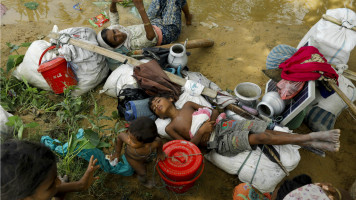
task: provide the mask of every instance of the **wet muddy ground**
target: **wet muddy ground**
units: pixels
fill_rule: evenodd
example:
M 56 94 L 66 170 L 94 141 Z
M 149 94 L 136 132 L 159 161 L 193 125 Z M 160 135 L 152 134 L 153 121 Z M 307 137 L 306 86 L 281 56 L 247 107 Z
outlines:
M 183 24 L 182 33 L 179 40 L 205 38 L 213 39 L 216 43 L 212 48 L 188 50 L 193 54 L 189 57 L 188 67 L 192 71 L 199 71 L 217 84 L 223 89 L 233 89 L 238 83 L 247 81 L 256 83 L 264 89 L 267 79 L 261 71 L 265 66 L 266 58 L 271 49 L 279 44 L 286 44 L 296 47 L 300 41 L 313 24 L 317 22 L 326 9 L 342 7 L 348 7 L 356 11 L 355 1 L 327 1 L 309 0 L 305 1 L 259 0 L 230 0 L 222 1 L 188 0 L 191 11 L 194 16 L 193 25 L 188 27 Z M 8 7 L 8 11 L 1 19 L 1 67 L 4 69 L 9 51 L 6 42 L 17 44 L 24 42 L 30 42 L 47 35 L 55 24 L 61 29 L 78 26 L 92 27 L 87 20 L 108 8 L 98 7 L 92 4 L 93 0 L 87 1 L 82 0 L 76 1 L 82 4 L 83 11 L 74 10 L 72 6 L 77 2 L 68 0 L 58 1 L 48 0 L 40 1 L 37 10 L 28 10 L 23 4 L 29 0 L 4 0 L 0 2 Z M 291 172 L 291 177 L 303 173 L 310 175 L 317 182 L 329 182 L 340 188 L 348 189 L 356 178 L 356 132 L 355 117 L 354 119 L 347 110 L 342 112 L 336 123 L 335 128 L 341 129 L 341 147 L 339 153 L 329 153 L 323 158 L 301 149 L 301 160 L 297 168 Z M 124 177 L 117 175 L 108 176 L 105 181 L 107 189 L 119 192 L 117 198 L 110 197 L 110 199 L 123 199 L 127 197 L 131 199 L 231 199 L 232 190 L 239 182 L 236 176 L 227 174 L 210 163 L 206 161 L 206 169 L 194 188 L 184 195 L 175 195 L 160 188 L 149 190 L 139 185 L 134 177 Z M 117 108 L 117 100 L 103 94 L 99 96 L 98 91 L 103 85 L 96 87 L 95 96 L 99 104 L 104 106 L 108 115 Z M 121 20 L 122 25 L 128 25 L 140 23 L 140 19 L 133 16 L 128 9 L 120 8 Z M 356 71 L 356 49 L 351 54 L 348 65 L 350 70 Z M 93 199 L 93 196 L 84 194 L 72 195 L 69 199 Z M 302 126 L 296 132 L 305 133 L 310 132 L 306 126 Z M 219 25 L 211 28 L 201 25 L 213 23 Z M 26 49 L 20 49 L 20 53 L 24 54 Z M 153 164 L 148 169 L 153 173 Z M 108 199 L 105 195 L 99 199 Z M 42 129 L 49 128 L 43 125 Z

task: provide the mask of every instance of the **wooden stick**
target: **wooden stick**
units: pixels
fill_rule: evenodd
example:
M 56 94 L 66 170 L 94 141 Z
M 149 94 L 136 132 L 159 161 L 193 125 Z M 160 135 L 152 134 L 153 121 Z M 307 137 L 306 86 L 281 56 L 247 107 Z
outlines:
M 286 176 L 289 176 L 289 172 L 288 171 L 282 163 L 271 149 L 266 145 L 264 145 L 264 148 L 266 148 L 276 161 L 277 163 L 286 174 Z
M 356 73 L 352 71 L 348 70 L 345 70 L 343 73 L 343 74 L 345 77 L 350 79 L 356 81 Z
M 339 88 L 333 80 L 329 79 L 327 80 L 329 84 L 332 88 L 343 100 L 349 107 L 355 116 L 356 114 L 356 107 L 351 101 Z
M 210 47 L 214 45 L 214 41 L 210 39 L 198 39 L 194 40 L 190 40 L 187 42 L 186 49 L 199 48 L 201 48 Z M 155 46 L 158 47 L 165 48 L 169 48 L 175 44 L 165 44 L 167 45 Z M 132 53 L 135 55 L 141 55 L 143 51 L 144 50 L 136 50 Z M 179 42 L 182 44 L 184 44 L 184 42 Z
M 137 65 L 143 64 L 143 62 L 122 54 L 94 45 L 84 41 L 79 40 L 72 38 L 70 38 L 67 43 L 77 46 L 86 50 L 91 51 L 122 62 L 128 61 L 126 62 L 134 66 L 139 66 Z M 166 71 L 164 71 L 170 79 L 173 82 L 182 86 L 184 86 L 186 81 L 186 79 L 182 78 L 171 73 Z M 209 88 L 205 87 L 202 92 L 202 94 L 212 98 L 214 98 L 217 96 L 217 92 Z M 48 36 L 48 37 L 56 39 L 60 38 L 60 34 L 51 32 Z
M 322 16 L 323 19 L 331 22 L 340 26 L 342 26 L 342 22 L 339 20 L 331 16 L 324 14 Z M 356 31 L 356 27 L 352 27 L 350 30 Z

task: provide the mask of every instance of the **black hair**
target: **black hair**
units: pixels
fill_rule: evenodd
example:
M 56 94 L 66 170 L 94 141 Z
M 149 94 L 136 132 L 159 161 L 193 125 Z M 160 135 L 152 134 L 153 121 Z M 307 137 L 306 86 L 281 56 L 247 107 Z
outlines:
M 107 32 L 109 29 L 108 28 L 104 28 L 101 32 L 101 36 L 106 44 L 107 44 L 111 47 L 114 48 L 116 47 L 112 45 L 107 39 Z
M 157 128 L 155 122 L 151 118 L 147 117 L 140 117 L 130 123 L 130 125 L 128 129 L 131 135 L 132 134 L 139 142 L 148 143 L 152 143 L 158 136 Z
M 311 177 L 305 174 L 301 174 L 301 175 L 295 177 L 291 180 L 285 180 L 281 186 L 280 187 L 277 194 L 276 200 L 283 200 L 285 196 L 286 196 L 291 192 L 296 189 L 305 185 L 313 183 Z
M 171 94 L 163 93 L 161 94 L 159 94 L 155 96 L 150 97 L 148 103 L 149 108 L 152 113 L 156 115 L 152 109 L 151 106 L 152 108 L 152 103 L 155 98 L 158 97 L 162 97 L 167 99 L 171 98 L 174 99 L 172 95 Z
M 33 195 L 38 186 L 46 179 L 51 169 L 56 163 L 56 156 L 49 148 L 41 144 L 27 141 L 21 141 L 11 140 L 1 144 L 1 199 L 16 200 Z

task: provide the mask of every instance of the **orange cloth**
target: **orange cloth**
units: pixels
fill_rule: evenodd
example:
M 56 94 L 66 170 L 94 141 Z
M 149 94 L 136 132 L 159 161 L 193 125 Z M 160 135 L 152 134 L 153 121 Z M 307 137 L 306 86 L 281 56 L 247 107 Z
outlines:
M 242 183 L 240 184 L 234 188 L 233 195 L 233 200 L 270 200 L 271 198 L 271 194 L 269 193 L 265 193 L 263 194 L 248 183 Z

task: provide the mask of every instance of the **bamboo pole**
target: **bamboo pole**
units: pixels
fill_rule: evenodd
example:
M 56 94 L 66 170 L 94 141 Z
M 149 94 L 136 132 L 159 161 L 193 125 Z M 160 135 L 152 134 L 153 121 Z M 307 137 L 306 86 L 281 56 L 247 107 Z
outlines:
M 278 158 L 274 152 L 266 145 L 264 145 L 264 149 L 265 147 L 268 151 L 276 161 L 277 163 L 285 173 L 287 177 L 288 175 L 289 177 L 289 173 L 288 171 L 282 163 Z
M 77 46 L 86 50 L 91 51 L 122 62 L 128 61 L 126 62 L 134 66 L 137 66 L 144 63 L 140 61 L 125 55 L 120 54 L 93 44 L 83 41 L 72 38 L 70 38 L 67 43 Z M 171 73 L 166 71 L 164 71 L 170 79 L 173 82 L 182 86 L 184 86 L 186 81 L 186 79 L 182 78 Z M 202 94 L 212 98 L 214 98 L 217 96 L 217 92 L 209 88 L 205 87 L 202 92 Z M 58 39 L 60 36 L 60 34 L 52 32 L 47 36 L 51 38 Z
M 197 39 L 195 40 L 189 40 L 186 45 L 186 49 L 201 48 L 210 47 L 214 45 L 214 41 L 210 39 Z M 175 44 L 167 44 L 165 45 L 157 46 L 155 47 L 165 48 L 169 48 Z M 141 55 L 143 51 L 144 50 L 136 50 L 132 53 L 135 55 Z M 184 42 L 179 42 L 182 44 L 184 44 Z
M 355 116 L 356 114 L 356 107 L 351 101 L 339 88 L 333 80 L 329 79 L 327 80 L 329 84 L 332 88 L 349 107 L 353 113 Z
M 340 26 L 342 26 L 342 22 L 339 20 L 331 16 L 324 14 L 322 16 L 323 19 L 331 22 Z M 350 30 L 356 31 L 356 27 L 352 27 Z
M 352 71 L 348 70 L 345 70 L 343 73 L 344 76 L 349 79 L 356 81 L 356 73 Z

